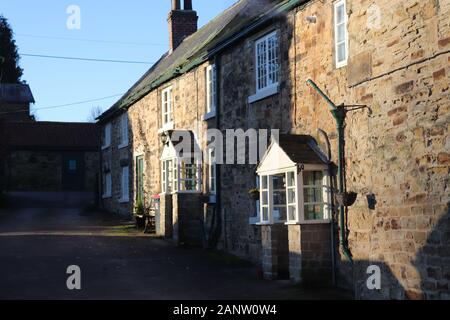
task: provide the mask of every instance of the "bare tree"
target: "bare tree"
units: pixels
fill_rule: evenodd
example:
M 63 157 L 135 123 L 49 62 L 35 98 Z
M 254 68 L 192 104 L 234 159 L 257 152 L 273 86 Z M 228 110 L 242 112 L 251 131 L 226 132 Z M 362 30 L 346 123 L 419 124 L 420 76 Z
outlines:
M 89 115 L 87 119 L 87 121 L 91 123 L 94 123 L 98 120 L 96 120 L 103 112 L 101 107 L 97 106 L 93 107 L 92 108 Z

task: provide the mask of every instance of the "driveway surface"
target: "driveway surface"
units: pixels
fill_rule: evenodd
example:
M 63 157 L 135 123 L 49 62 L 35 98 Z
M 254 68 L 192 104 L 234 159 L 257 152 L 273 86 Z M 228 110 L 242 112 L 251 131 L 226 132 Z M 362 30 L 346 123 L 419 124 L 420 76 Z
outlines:
M 80 193 L 15 193 L 10 195 L 11 209 L 0 209 L 0 299 L 69 299 L 119 299 L 186 300 L 247 299 L 251 300 L 280 299 L 284 300 L 301 299 L 342 299 L 351 298 L 348 294 L 330 289 L 317 291 L 305 290 L 286 281 L 265 281 L 257 279 L 256 266 L 221 253 L 194 248 L 179 248 L 167 241 L 144 235 L 133 228 L 130 223 L 109 215 L 85 212 L 86 205 L 91 200 L 89 195 Z M 65 271 L 71 264 L 81 267 L 81 291 L 68 291 L 66 284 L 68 276 Z

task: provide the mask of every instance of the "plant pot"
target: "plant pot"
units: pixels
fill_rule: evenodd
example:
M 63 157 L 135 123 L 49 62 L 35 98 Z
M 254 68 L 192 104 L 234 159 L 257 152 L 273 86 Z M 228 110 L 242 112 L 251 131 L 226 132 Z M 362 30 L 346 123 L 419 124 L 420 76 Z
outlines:
M 252 200 L 256 201 L 260 200 L 260 193 L 258 192 L 250 192 L 249 195 Z
M 336 199 L 337 203 L 341 206 L 350 207 L 354 205 L 357 199 L 357 193 L 353 192 L 348 192 L 346 193 L 340 193 L 336 194 Z

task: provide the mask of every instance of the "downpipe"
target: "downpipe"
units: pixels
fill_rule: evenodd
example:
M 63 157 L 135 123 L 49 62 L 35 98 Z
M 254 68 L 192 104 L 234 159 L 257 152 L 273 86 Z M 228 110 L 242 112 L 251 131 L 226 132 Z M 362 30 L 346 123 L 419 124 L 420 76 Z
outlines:
M 342 194 L 346 194 L 345 171 L 345 123 L 347 112 L 344 105 L 336 106 L 324 92 L 310 79 L 306 83 L 317 91 L 322 98 L 326 101 L 329 106 L 330 111 L 336 121 L 338 136 L 338 192 Z M 340 246 L 344 255 L 353 266 L 353 258 L 348 245 L 347 234 L 347 228 L 345 222 L 345 206 L 341 205 L 339 207 L 340 241 Z

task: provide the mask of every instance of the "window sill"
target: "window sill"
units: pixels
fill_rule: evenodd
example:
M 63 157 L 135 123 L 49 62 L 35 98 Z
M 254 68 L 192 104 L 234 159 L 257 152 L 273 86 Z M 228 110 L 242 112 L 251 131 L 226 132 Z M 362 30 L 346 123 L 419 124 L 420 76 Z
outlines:
M 339 69 L 347 66 L 348 62 L 347 60 L 339 63 L 336 63 L 336 69 Z
M 108 199 L 112 198 L 112 195 L 104 195 L 103 194 L 102 199 Z
M 119 199 L 119 203 L 124 204 L 125 203 L 129 203 L 129 199 Z
M 307 221 L 295 222 L 290 222 L 284 224 L 286 225 L 307 225 L 324 224 L 329 224 L 333 221 L 329 220 L 305 220 Z
M 110 145 L 106 146 L 102 146 L 101 150 L 104 151 L 110 148 Z
M 249 218 L 249 223 L 250 225 L 254 225 L 255 226 L 260 224 L 260 218 L 258 217 L 252 217 L 254 218 Z
M 203 116 L 203 120 L 206 121 L 216 117 L 216 111 L 212 111 L 208 113 Z
M 253 103 L 264 99 L 279 93 L 279 85 L 275 85 L 261 90 L 256 93 L 248 98 L 248 103 Z
M 212 193 L 209 197 L 209 203 L 212 204 L 216 204 L 217 202 L 217 196 L 213 194 Z
M 118 146 L 119 151 L 121 149 L 127 148 L 129 145 L 128 141 L 126 144 L 122 144 Z
M 168 131 L 174 130 L 175 126 L 174 127 L 174 123 L 172 120 L 172 122 L 165 124 L 162 128 L 158 130 L 158 134 L 161 134 Z

